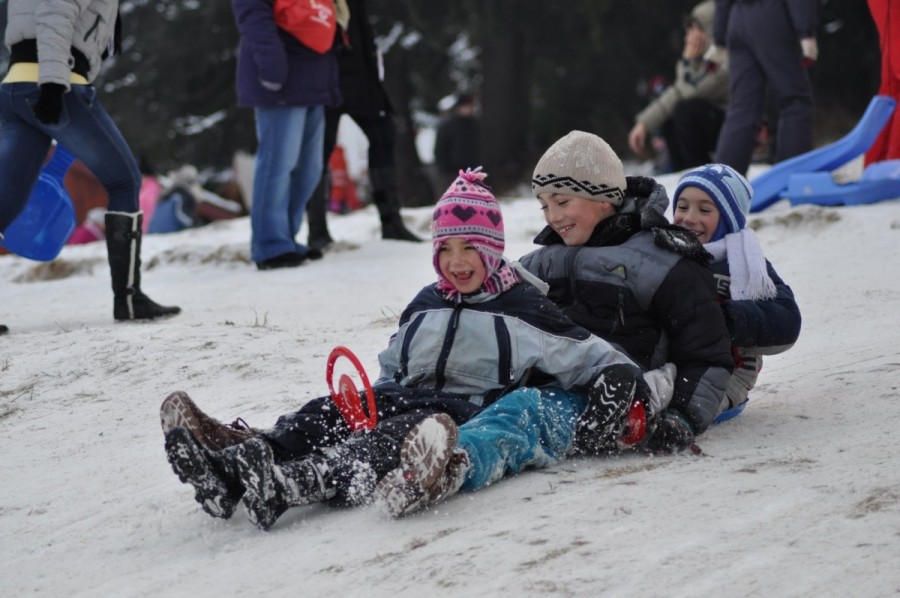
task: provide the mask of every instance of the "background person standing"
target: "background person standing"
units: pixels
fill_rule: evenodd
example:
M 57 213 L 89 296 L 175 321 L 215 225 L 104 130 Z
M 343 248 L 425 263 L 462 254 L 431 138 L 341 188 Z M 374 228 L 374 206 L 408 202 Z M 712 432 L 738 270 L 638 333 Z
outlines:
M 308 200 L 317 186 L 323 170 L 324 108 L 340 104 L 337 63 L 333 49 L 321 54 L 305 46 L 290 34 L 276 26 L 271 0 L 233 0 L 232 5 L 240 35 L 237 75 L 238 106 L 254 108 L 258 146 L 255 161 L 251 221 L 251 258 L 260 270 L 298 266 L 308 258 L 321 257 L 321 253 L 295 241 L 303 221 Z
M 774 160 L 778 162 L 811 150 L 813 143 L 814 108 L 812 87 L 808 69 L 817 59 L 816 25 L 817 21 L 816 0 L 717 0 L 714 27 L 714 41 L 720 52 L 726 47 L 730 81 L 729 104 L 716 149 L 715 161 L 729 165 L 741 174 L 746 175 L 754 149 L 756 129 L 763 117 L 767 86 L 776 101 L 778 113 Z

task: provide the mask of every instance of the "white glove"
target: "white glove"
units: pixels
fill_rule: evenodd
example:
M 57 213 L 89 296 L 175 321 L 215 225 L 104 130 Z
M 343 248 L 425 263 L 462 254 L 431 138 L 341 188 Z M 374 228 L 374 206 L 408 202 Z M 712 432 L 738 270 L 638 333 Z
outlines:
M 817 61 L 818 53 L 818 47 L 816 37 L 811 37 L 809 38 L 804 38 L 800 40 L 801 50 L 803 58 L 804 66 L 810 66 Z
M 650 388 L 651 394 L 650 400 L 651 404 L 651 412 L 653 416 L 661 412 L 667 407 L 673 396 L 675 376 L 677 371 L 676 366 L 672 363 L 666 363 L 665 365 L 657 369 L 644 372 L 643 376 L 645 381 Z
M 727 65 L 728 59 L 728 51 L 725 47 L 714 45 L 710 45 L 703 57 L 707 60 L 722 65 Z

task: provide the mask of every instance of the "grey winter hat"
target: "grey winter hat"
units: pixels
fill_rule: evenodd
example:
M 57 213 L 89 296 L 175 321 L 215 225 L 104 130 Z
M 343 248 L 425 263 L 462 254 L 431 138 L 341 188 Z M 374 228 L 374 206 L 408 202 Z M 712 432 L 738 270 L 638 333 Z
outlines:
M 626 188 L 626 180 L 621 160 L 607 143 L 598 136 L 580 131 L 572 131 L 554 143 L 544 154 L 538 162 L 535 168 L 532 181 L 532 190 L 537 198 L 543 193 L 553 193 L 579 197 L 595 201 L 605 201 L 616 206 L 622 205 Z

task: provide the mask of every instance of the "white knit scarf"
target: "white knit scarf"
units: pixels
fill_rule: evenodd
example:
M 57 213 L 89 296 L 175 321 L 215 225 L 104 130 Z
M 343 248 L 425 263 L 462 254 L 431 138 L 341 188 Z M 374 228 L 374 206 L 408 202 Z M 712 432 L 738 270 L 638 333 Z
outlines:
M 766 261 L 759 242 L 753 230 L 749 228 L 744 228 L 737 232 L 726 234 L 723 239 L 703 245 L 705 249 L 713 256 L 715 263 L 727 259 L 730 276 L 730 295 L 732 300 L 768 300 L 776 298 L 777 292 L 774 282 L 768 275 Z

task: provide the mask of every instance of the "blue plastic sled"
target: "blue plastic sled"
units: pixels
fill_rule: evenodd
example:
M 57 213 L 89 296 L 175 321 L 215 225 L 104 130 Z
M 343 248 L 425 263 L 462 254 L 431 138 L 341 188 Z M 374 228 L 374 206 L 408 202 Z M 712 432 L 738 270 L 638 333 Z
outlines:
M 854 129 L 843 138 L 829 145 L 783 161 L 777 164 L 751 182 L 754 191 L 750 212 L 758 212 L 781 200 L 788 187 L 792 175 L 833 170 L 855 158 L 869 149 L 893 113 L 896 103 L 893 98 L 886 96 L 875 96 Z
M 748 404 L 750 400 L 749 397 L 738 405 L 721 413 L 713 420 L 713 424 L 718 424 L 734 418 L 741 414 Z
M 809 203 L 824 206 L 837 206 L 866 204 L 891 199 L 900 198 L 900 160 L 890 160 L 869 164 L 858 181 L 841 184 L 836 183 L 830 172 L 823 172 L 791 175 L 785 196 L 794 205 Z
M 63 179 L 75 158 L 58 143 L 51 159 L 43 169 L 24 209 L 8 227 L 2 244 L 9 251 L 23 257 L 39 261 L 52 261 L 59 253 L 71 235 L 76 225 L 76 218 L 71 199 L 63 184 Z

